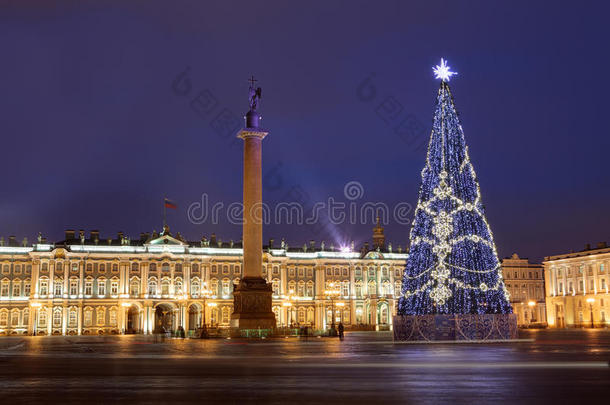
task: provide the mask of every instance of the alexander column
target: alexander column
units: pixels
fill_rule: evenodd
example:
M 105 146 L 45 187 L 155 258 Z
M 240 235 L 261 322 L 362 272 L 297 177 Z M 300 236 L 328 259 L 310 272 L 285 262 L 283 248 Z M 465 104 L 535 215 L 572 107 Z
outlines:
M 262 276 L 262 160 L 261 156 L 262 146 L 262 140 L 269 133 L 258 126 L 262 118 L 257 111 L 261 96 L 261 87 L 255 88 L 254 84 L 256 80 L 251 76 L 249 91 L 249 103 L 250 109 L 245 117 L 245 127 L 236 135 L 244 141 L 243 200 L 243 265 L 244 275 L 240 283 L 234 290 L 234 311 L 231 317 L 231 326 L 240 329 L 274 329 L 276 324 L 275 316 L 272 310 L 272 288 Z

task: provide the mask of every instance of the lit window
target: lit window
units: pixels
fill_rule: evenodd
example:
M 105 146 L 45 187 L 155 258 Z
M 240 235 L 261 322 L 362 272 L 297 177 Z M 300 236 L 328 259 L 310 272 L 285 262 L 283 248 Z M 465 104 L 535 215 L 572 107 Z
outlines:
M 117 280 L 112 280 L 111 283 L 111 295 L 115 296 L 118 295 L 119 287 L 119 281 Z
M 39 291 L 40 295 L 45 296 L 48 294 L 48 280 L 46 279 L 41 279 L 39 282 Z
M 98 295 L 101 296 L 105 296 L 106 294 L 106 280 L 104 279 L 100 279 L 99 278 L 97 287 Z
M 100 308 L 98 307 L 96 311 L 96 317 L 97 315 L 96 323 L 99 325 L 104 325 L 105 323 L 105 308 Z
M 70 282 L 70 295 L 73 296 L 74 296 L 78 294 L 78 279 L 71 279 Z
M 76 308 L 71 308 L 69 312 L 69 318 L 68 325 L 71 327 L 76 327 L 77 325 L 77 312 Z
M 88 296 L 91 296 L 93 293 L 93 281 L 90 279 L 89 279 L 85 281 L 84 290 L 84 294 Z
M 17 297 L 21 295 L 21 285 L 19 281 L 13 281 L 13 290 L 12 295 L 13 297 Z
M 112 326 L 116 326 L 117 324 L 117 310 L 115 309 L 111 309 L 109 312 L 109 324 Z
M 60 297 L 62 294 L 63 280 L 61 279 L 55 279 L 54 282 L 54 295 L 58 297 Z
M 60 327 L 62 324 L 62 314 L 61 310 L 56 309 L 53 313 L 53 317 L 52 321 L 53 327 Z
M 24 296 L 29 296 L 31 291 L 31 285 L 30 281 L 25 281 L 24 284 Z
M 87 327 L 92 325 L 93 319 L 92 321 L 93 316 L 93 312 L 92 309 L 85 309 L 84 316 L 84 325 L 87 326 Z

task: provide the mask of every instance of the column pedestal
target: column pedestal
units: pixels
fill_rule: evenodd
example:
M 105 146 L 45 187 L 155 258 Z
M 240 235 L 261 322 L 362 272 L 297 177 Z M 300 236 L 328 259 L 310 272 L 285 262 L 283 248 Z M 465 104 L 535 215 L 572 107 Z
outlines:
M 272 286 L 265 281 L 262 277 L 245 277 L 235 288 L 233 293 L 234 301 L 234 311 L 231 317 L 231 327 L 242 329 L 274 329 L 276 325 L 275 315 L 272 311 Z

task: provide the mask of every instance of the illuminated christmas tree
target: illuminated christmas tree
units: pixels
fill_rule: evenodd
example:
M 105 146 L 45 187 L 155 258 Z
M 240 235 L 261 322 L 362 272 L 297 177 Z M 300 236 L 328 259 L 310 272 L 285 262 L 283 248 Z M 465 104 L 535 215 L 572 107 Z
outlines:
M 410 235 L 410 250 L 403 281 L 402 296 L 399 302 L 398 311 L 400 315 L 452 314 L 507 314 L 512 313 L 508 292 L 505 287 L 491 230 L 485 216 L 478 182 L 468 154 L 463 132 L 447 81 L 456 73 L 451 71 L 442 58 L 441 64 L 434 69 L 435 76 L 442 80 L 437 99 L 425 166 L 423 170 L 418 202 Z

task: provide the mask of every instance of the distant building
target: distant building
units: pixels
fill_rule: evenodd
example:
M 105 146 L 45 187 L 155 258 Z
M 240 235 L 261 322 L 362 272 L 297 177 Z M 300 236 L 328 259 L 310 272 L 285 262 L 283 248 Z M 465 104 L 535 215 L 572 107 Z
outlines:
M 503 277 L 507 288 L 510 294 L 513 311 L 517 316 L 519 326 L 546 325 L 546 311 L 544 287 L 543 265 L 530 263 L 527 258 L 521 258 L 515 253 L 510 258 L 506 258 L 502 260 Z
M 587 244 L 583 251 L 546 257 L 544 262 L 546 285 L 546 299 L 548 311 L 548 325 L 554 327 L 610 327 L 610 298 L 608 285 L 610 281 L 608 270 L 610 263 L 610 248 L 603 242 L 598 244 L 596 249 Z
M 159 330 L 174 331 L 181 325 L 186 331 L 194 331 L 204 323 L 210 327 L 228 328 L 233 307 L 233 287 L 243 275 L 243 250 L 240 242 L 222 242 L 213 235 L 209 240 L 187 241 L 178 233 L 173 236 L 166 227 L 162 233 L 142 234 L 139 239 L 131 239 L 121 233 L 114 238 L 101 238 L 98 231 L 93 231 L 86 237 L 84 232 L 66 231 L 65 240 L 50 244 L 40 237 L 37 243 L 17 242 L 13 236 L 6 242 L 0 238 L 0 334 L 71 334 L 152 333 Z M 382 227 L 375 226 L 375 248 L 369 250 L 368 243 L 360 250 L 311 242 L 301 247 L 290 247 L 283 241 L 275 246 L 272 241 L 263 248 L 263 277 L 273 286 L 272 305 L 278 327 L 290 325 L 308 326 L 316 330 L 328 329 L 333 317 L 350 328 L 391 329 L 407 255 L 401 248 L 393 251 L 391 245 L 385 246 Z

